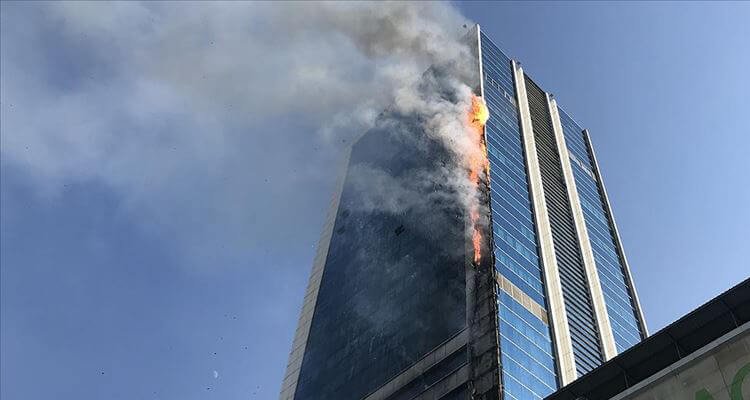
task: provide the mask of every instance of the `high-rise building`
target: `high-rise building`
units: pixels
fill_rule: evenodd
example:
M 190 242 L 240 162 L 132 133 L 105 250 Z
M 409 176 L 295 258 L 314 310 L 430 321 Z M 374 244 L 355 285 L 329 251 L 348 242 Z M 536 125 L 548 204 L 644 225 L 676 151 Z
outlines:
M 417 116 L 386 109 L 373 128 L 353 144 L 320 241 L 282 387 L 282 400 L 352 399 L 381 400 L 424 399 L 541 399 L 647 337 L 647 330 L 589 136 L 546 92 L 524 73 L 519 63 L 506 56 L 476 26 L 468 36 L 476 61 L 475 79 L 468 83 L 485 100 L 491 116 L 483 128 L 489 174 L 483 188 L 483 200 L 488 204 L 481 260 L 477 261 L 466 227 L 470 222 L 465 210 L 443 194 L 441 177 L 451 156 L 442 143 L 426 133 Z M 422 85 L 439 84 L 442 73 L 438 67 L 426 71 Z

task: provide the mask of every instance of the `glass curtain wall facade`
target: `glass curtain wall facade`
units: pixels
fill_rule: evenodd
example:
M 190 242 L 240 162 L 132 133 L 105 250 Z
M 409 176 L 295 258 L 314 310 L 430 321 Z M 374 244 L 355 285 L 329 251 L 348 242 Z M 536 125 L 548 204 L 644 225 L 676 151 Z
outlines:
M 487 188 L 490 223 L 486 233 L 492 256 L 473 263 L 471 242 L 466 239 L 467 216 L 460 205 L 430 197 L 439 181 L 425 185 L 413 177 L 445 167 L 449 153 L 422 131 L 418 116 L 384 112 L 374 126 L 352 146 L 344 179 L 336 195 L 313 268 L 280 396 L 281 400 L 316 400 L 321 399 L 364 400 L 542 399 L 643 339 L 647 331 L 588 134 L 558 104 L 476 26 L 467 36 L 477 60 L 475 81 L 467 83 L 485 100 L 491 116 L 483 129 L 489 169 Z M 373 201 L 363 197 L 374 187 L 380 188 L 379 195 L 397 192 L 404 181 L 418 184 L 411 189 L 430 204 L 416 209 L 384 212 L 365 206 Z M 424 75 L 425 82 L 439 84 L 442 73 L 431 68 Z M 405 144 L 403 137 L 417 137 L 418 147 Z M 394 179 L 385 181 L 379 171 Z
M 614 337 L 617 352 L 620 353 L 639 342 L 642 337 L 642 331 L 626 274 L 626 269 L 618 251 L 617 239 L 612 227 L 601 188 L 596 176 L 593 159 L 585 132 L 565 111 L 558 107 L 563 130 L 578 194 L 583 212 L 589 239 L 592 247 L 605 302 Z
M 646 334 L 638 304 L 588 136 L 527 74 L 513 74 L 514 63 L 486 35 L 480 34 L 483 90 L 491 115 L 485 130 L 490 171 L 495 264 L 498 275 L 500 351 L 504 398 L 523 399 L 539 399 L 592 370 L 608 359 L 639 342 Z M 539 218 L 550 228 L 547 240 L 554 253 L 548 259 L 542 258 Z M 535 209 L 530 194 L 530 174 L 536 174 L 540 183 L 536 195 L 543 197 L 542 210 Z M 556 294 L 545 274 L 545 263 L 552 263 L 561 289 Z M 590 247 L 595 265 L 586 266 L 583 243 Z M 550 296 L 557 296 L 564 308 L 550 311 Z M 564 314 L 564 326 L 552 326 L 553 313 Z M 581 229 L 575 222 L 577 210 L 582 214 L 586 229 Z M 529 141 L 532 136 L 534 152 L 524 151 L 524 141 Z M 530 170 L 532 164 L 523 162 L 525 157 L 536 157 L 535 170 Z M 605 355 L 608 338 L 613 338 L 613 352 Z M 569 157 L 572 173 L 566 170 L 563 157 Z M 602 299 L 603 307 L 597 308 L 594 295 Z M 565 368 L 574 372 L 565 377 L 560 374 Z M 555 130 L 555 121 L 562 125 L 561 133 Z M 573 188 L 578 195 L 571 197 L 568 192 Z M 528 118 L 527 127 L 519 120 Z M 518 91 L 519 84 L 524 90 L 523 96 Z M 568 351 L 572 357 L 559 356 Z M 529 130 L 525 139 L 523 129 Z M 595 268 L 596 274 L 586 269 Z
M 420 123 L 413 116 L 385 113 L 371 130 L 361 137 L 352 148 L 318 292 L 293 399 L 358 399 L 363 398 L 421 359 L 432 350 L 466 329 L 465 258 L 465 222 L 459 205 L 446 203 L 430 195 L 435 188 L 412 178 L 413 174 L 439 169 L 448 155 L 440 142 L 422 135 Z M 369 205 L 375 195 L 410 190 L 426 200 L 422 207 L 395 211 Z M 468 363 L 466 346 L 457 346 L 454 352 L 432 371 L 439 379 L 453 368 L 458 368 Z M 430 384 L 432 377 L 423 373 L 412 382 L 413 391 Z M 418 138 L 418 146 L 404 141 L 403 136 Z M 410 390 L 403 389 L 396 398 L 406 398 Z M 378 179 L 376 193 L 368 179 Z
M 505 395 L 509 399 L 521 399 L 540 398 L 555 391 L 558 385 L 551 331 L 546 316 L 547 305 L 533 212 L 530 196 L 522 138 L 519 126 L 518 114 L 511 60 L 482 33 L 481 38 L 484 87 L 484 95 L 491 117 L 485 127 L 485 133 L 490 171 L 491 203 L 494 244 L 495 265 L 500 283 L 498 292 L 501 369 Z M 523 306 L 524 299 L 530 306 Z M 531 309 L 538 310 L 535 314 Z

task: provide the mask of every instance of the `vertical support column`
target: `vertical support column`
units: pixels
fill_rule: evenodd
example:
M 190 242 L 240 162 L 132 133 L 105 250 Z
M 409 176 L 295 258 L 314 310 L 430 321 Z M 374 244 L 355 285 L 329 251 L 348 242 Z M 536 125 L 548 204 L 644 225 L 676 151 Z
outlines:
M 305 351 L 315 306 L 326 261 L 341 196 L 351 153 L 350 147 L 342 162 L 342 171 L 337 182 L 321 237 L 317 246 L 317 250 L 305 295 L 294 339 L 280 393 L 279 400 L 293 400 L 295 395 L 302 362 Z
M 587 279 L 593 307 L 602 346 L 602 352 L 605 361 L 610 359 L 617 355 L 617 351 L 611 326 L 593 253 L 573 172 L 556 101 L 546 94 L 547 102 L 560 158 L 564 179 L 571 205 L 572 213 Z
M 603 197 L 607 215 L 607 217 L 614 234 L 618 254 L 621 260 L 622 264 L 629 288 L 630 293 L 632 297 L 636 315 L 639 321 L 641 330 L 641 336 L 644 340 L 648 335 L 648 330 L 641 306 L 628 264 L 614 217 L 604 183 L 601 176 L 599 167 L 591 141 L 588 130 L 584 129 L 583 135 L 594 165 L 594 173 Z
M 561 282 L 555 254 L 551 228 L 545 200 L 540 168 L 536 150 L 536 143 L 531 120 L 523 70 L 514 60 L 512 63 L 519 114 L 529 185 L 533 208 L 541 261 L 543 265 L 544 279 L 550 319 L 554 341 L 559 380 L 562 387 L 576 379 L 576 372 L 574 360 L 572 343 L 564 301 Z

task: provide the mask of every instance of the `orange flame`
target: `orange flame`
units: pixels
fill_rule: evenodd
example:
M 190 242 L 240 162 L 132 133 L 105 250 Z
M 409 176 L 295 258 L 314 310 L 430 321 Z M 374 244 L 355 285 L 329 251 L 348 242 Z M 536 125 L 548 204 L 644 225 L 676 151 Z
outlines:
M 472 101 L 470 114 L 471 116 L 471 122 L 479 131 L 483 128 L 489 118 L 489 111 L 483 98 L 472 94 Z
M 482 172 L 488 172 L 488 164 L 484 139 L 484 127 L 489 117 L 489 111 L 485 103 L 484 99 L 476 95 L 472 95 L 471 109 L 469 111 L 469 121 L 471 137 L 479 151 L 472 152 L 469 156 L 469 176 L 470 180 L 477 191 L 479 190 L 480 177 Z M 482 233 L 478 225 L 480 214 L 478 204 L 472 204 L 469 214 L 473 231 L 472 236 L 474 255 L 474 261 L 477 265 L 481 260 L 481 245 L 483 240 Z

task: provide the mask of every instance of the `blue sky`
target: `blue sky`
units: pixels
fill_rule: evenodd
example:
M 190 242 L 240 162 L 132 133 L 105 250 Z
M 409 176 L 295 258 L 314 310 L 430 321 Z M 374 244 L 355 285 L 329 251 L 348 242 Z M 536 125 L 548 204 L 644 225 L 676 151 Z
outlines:
M 249 399 L 276 399 L 313 256 L 346 140 L 368 121 L 361 93 L 380 99 L 376 77 L 398 80 L 391 69 L 381 77 L 358 47 L 313 25 L 323 22 L 347 30 L 346 21 L 323 14 L 245 5 L 195 5 L 181 9 L 131 4 L 92 7 L 1 3 L 0 114 L 2 146 L 0 206 L 1 398 L 6 399 Z M 750 5 L 743 3 L 472 3 L 456 6 L 531 74 L 579 123 L 590 130 L 649 326 L 655 331 L 749 276 L 750 194 L 746 153 L 750 140 L 746 118 L 750 107 Z M 453 9 L 439 8 L 435 20 L 458 20 Z

